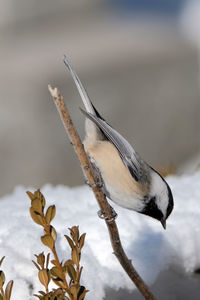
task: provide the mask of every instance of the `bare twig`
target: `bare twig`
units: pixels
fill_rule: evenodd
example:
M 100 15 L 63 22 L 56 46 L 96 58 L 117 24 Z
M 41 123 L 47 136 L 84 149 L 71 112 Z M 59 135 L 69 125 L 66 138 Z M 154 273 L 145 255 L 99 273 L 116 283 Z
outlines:
M 74 127 L 70 116 L 66 107 L 62 96 L 56 87 L 53 89 L 49 84 L 48 88 L 53 98 L 58 111 L 66 131 L 74 147 L 74 149 L 79 159 L 83 172 L 89 183 L 91 185 L 97 201 L 106 218 L 106 223 L 110 236 L 111 243 L 115 254 L 121 265 L 130 278 L 137 287 L 146 300 L 152 300 L 157 300 L 156 299 L 148 287 L 134 268 L 131 262 L 126 255 L 121 244 L 117 226 L 115 222 L 112 217 L 112 212 L 110 207 L 102 190 L 98 187 L 93 186 L 98 183 L 98 179 L 93 168 L 90 163 L 79 136 L 76 131 Z

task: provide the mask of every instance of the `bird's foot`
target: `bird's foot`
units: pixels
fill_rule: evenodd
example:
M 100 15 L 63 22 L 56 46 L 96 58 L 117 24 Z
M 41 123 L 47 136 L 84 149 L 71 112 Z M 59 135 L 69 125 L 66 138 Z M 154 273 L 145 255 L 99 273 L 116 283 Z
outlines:
M 99 218 L 103 219 L 107 222 L 109 223 L 113 221 L 117 218 L 117 214 L 113 208 L 113 207 L 110 206 L 111 212 L 111 218 L 105 216 L 105 212 L 104 212 L 101 210 L 100 209 L 97 213 L 99 217 Z
M 85 183 L 91 188 L 97 188 L 95 187 L 102 188 L 103 186 L 103 182 L 100 180 L 96 183 L 92 185 L 91 185 L 87 179 L 86 178 Z

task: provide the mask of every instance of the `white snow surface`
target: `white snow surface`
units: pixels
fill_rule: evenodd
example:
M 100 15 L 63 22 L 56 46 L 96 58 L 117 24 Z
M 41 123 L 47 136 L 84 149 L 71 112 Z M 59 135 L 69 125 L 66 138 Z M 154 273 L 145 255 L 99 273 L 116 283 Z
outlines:
M 117 223 L 124 248 L 135 267 L 147 283 L 151 285 L 156 279 L 161 271 L 171 266 L 185 272 L 191 272 L 200 265 L 200 171 L 194 174 L 180 177 L 170 176 L 167 180 L 173 192 L 175 204 L 172 214 L 167 221 L 167 231 L 163 230 L 159 222 L 148 217 L 113 205 L 118 214 Z M 68 233 L 67 228 L 78 224 L 81 233 L 86 232 L 86 240 L 82 255 L 82 263 L 84 267 L 82 277 L 82 284 L 91 291 L 87 294 L 86 300 L 100 300 L 104 299 L 106 285 L 116 290 L 120 288 L 134 289 L 132 283 L 119 264 L 113 253 L 105 223 L 97 217 L 98 206 L 92 193 L 87 186 L 72 188 L 61 186 L 54 187 L 48 184 L 41 189 L 47 201 L 47 205 L 55 204 L 57 211 L 56 216 L 52 223 L 58 234 L 57 248 L 60 259 L 66 259 L 70 254 L 69 247 L 63 235 Z M 25 192 L 34 189 L 18 186 L 11 195 L 7 195 L 0 199 L 0 257 L 6 256 L 1 269 L 5 271 L 7 281 L 13 279 L 14 285 L 12 300 L 19 300 L 36 299 L 32 295 L 43 288 L 37 277 L 37 271 L 31 260 L 34 259 L 34 254 L 38 254 L 45 249 L 45 253 L 50 252 L 40 241 L 40 237 L 43 233 L 41 227 L 33 222 L 29 214 L 30 201 Z M 34 290 L 29 289 L 31 284 Z

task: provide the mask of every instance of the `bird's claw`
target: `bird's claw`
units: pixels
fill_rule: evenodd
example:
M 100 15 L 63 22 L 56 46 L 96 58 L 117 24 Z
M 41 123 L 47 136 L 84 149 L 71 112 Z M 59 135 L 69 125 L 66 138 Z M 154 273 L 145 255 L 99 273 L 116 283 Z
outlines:
M 85 183 L 91 188 L 98 188 L 96 187 L 101 188 L 103 187 L 103 183 L 100 181 L 96 183 L 91 185 L 87 179 L 86 178 Z
M 101 210 L 100 209 L 97 213 L 99 217 L 99 218 L 103 219 L 107 222 L 109 223 L 113 221 L 117 218 L 117 214 L 114 209 L 110 206 L 111 210 L 111 218 L 105 216 L 105 212 L 104 212 Z

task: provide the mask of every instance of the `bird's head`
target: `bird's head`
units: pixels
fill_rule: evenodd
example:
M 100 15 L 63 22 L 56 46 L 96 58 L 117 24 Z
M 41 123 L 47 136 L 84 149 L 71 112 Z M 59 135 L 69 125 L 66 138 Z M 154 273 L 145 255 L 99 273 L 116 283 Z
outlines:
M 173 209 L 174 204 L 173 197 L 171 190 L 169 186 L 162 176 L 158 173 L 155 170 L 151 169 L 151 178 L 150 187 L 148 195 L 145 195 L 144 200 L 145 205 L 141 213 L 152 217 L 160 221 L 164 229 L 166 229 L 166 220 L 171 213 Z

